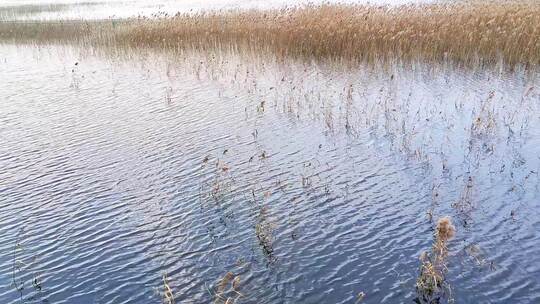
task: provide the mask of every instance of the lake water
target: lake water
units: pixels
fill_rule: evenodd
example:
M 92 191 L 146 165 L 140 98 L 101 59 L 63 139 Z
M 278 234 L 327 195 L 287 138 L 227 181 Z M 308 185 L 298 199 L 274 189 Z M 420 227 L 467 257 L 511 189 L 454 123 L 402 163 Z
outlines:
M 143 16 L 148 17 L 166 13 L 172 15 L 179 13 L 190 13 L 194 12 L 239 9 L 268 9 L 310 4 L 333 3 L 369 3 L 379 5 L 397 5 L 415 3 L 427 3 L 441 0 L 332 0 L 328 1 L 318 0 L 238 0 L 184 0 L 180 1 L 174 0 L 63 0 L 3 0 L 0 4 L 0 21 L 12 21 L 71 20 L 106 19 L 110 18 L 119 19 Z
M 365 293 L 362 303 L 412 303 L 416 297 L 415 284 L 419 274 L 421 253 L 431 249 L 436 218 L 450 216 L 456 228 L 456 237 L 449 242 L 446 281 L 452 293 L 440 302 L 471 303 L 540 303 L 540 115 L 540 81 L 531 70 L 469 69 L 425 64 L 345 67 L 339 64 L 285 61 L 262 55 L 184 53 L 173 56 L 141 52 L 130 57 L 96 54 L 92 51 L 60 46 L 3 45 L 0 49 L 0 303 L 158 303 L 163 300 L 164 274 L 177 303 L 224 303 L 216 296 L 237 298 L 236 303 L 356 303 L 360 292 Z M 234 287 L 219 292 L 221 279 L 229 272 L 241 280 Z

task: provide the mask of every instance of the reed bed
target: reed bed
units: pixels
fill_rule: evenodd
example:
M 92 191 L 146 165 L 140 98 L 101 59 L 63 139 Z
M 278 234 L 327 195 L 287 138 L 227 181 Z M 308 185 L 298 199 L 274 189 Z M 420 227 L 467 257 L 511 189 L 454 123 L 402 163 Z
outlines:
M 389 59 L 420 59 L 437 61 L 446 60 L 471 63 L 540 64 L 540 2 L 530 0 L 506 2 L 484 1 L 463 2 L 451 4 L 435 4 L 394 6 L 353 5 L 322 5 L 274 10 L 226 11 L 191 14 L 180 14 L 173 16 L 162 15 L 158 18 L 141 18 L 124 22 L 115 21 L 46 23 L 34 25 L 16 24 L 0 24 L 0 39 L 44 41 L 82 41 L 120 46 L 178 49 L 194 48 L 204 50 L 215 47 L 232 49 L 267 50 L 279 55 L 312 58 L 334 58 L 368 62 Z
M 19 43 L 35 43 L 37 44 L 50 43 L 81 44 L 85 46 L 89 44 L 97 44 L 104 45 L 113 43 L 112 39 L 114 35 L 115 22 L 107 21 L 42 21 L 38 22 L 34 21 L 13 21 L 9 22 L 0 22 L 0 42 Z

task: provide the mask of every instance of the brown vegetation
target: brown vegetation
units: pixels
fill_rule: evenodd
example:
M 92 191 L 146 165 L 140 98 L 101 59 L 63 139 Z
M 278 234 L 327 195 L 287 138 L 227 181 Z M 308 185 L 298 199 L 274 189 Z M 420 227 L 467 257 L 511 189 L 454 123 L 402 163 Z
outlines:
M 404 59 L 450 60 L 468 63 L 492 63 L 502 61 L 511 64 L 540 64 L 540 3 L 535 1 L 525 1 L 489 2 L 476 1 L 453 4 L 434 4 L 401 6 L 343 5 L 326 5 L 265 11 L 227 11 L 207 13 L 177 15 L 170 18 L 140 19 L 121 22 L 115 21 L 44 23 L 31 24 L 17 23 L 0 23 L 0 39 L 10 39 L 32 41 L 79 41 L 122 46 L 180 49 L 190 48 L 205 49 L 216 47 L 253 49 L 273 51 L 279 55 L 315 58 L 342 58 L 363 61 L 370 61 L 393 58 Z
M 239 298 L 243 297 L 243 294 L 238 291 L 239 286 L 241 281 L 240 276 L 236 275 L 231 272 L 227 272 L 225 276 L 222 278 L 218 284 L 215 295 L 214 304 L 222 303 L 227 304 L 232 304 L 237 302 Z
M 445 275 L 447 271 L 446 261 L 448 256 L 447 242 L 453 238 L 455 234 L 455 229 L 449 217 L 443 217 L 438 220 L 434 236 L 434 242 L 430 253 L 424 252 L 420 258 L 422 264 L 419 276 L 416 283 L 416 287 L 418 296 L 417 300 L 421 303 L 439 303 L 441 297 L 445 296 L 450 289 L 448 284 L 445 281 Z

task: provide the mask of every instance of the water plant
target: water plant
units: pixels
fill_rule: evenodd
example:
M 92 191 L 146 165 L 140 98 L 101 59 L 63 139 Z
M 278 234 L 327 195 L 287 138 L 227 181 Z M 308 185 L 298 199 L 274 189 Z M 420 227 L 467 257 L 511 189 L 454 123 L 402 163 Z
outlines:
M 443 217 L 438 220 L 434 235 L 434 242 L 430 252 L 423 252 L 420 258 L 421 264 L 420 274 L 416 282 L 416 287 L 417 295 L 416 302 L 430 304 L 440 302 L 442 298 L 450 293 L 450 287 L 445 280 L 445 275 L 447 271 L 447 264 L 448 250 L 447 243 L 455 236 L 455 229 L 449 217 Z
M 166 274 L 164 274 L 163 277 L 163 286 L 164 290 L 163 294 L 164 296 L 163 303 L 166 304 L 174 304 L 175 302 L 175 300 L 173 292 L 168 282 L 168 279 Z
M 21 228 L 18 233 L 12 255 L 11 285 L 19 295 L 20 301 L 21 303 L 29 301 L 41 301 L 46 302 L 44 291 L 43 281 L 41 272 L 37 270 L 38 266 L 38 256 L 30 253 L 24 243 L 25 229 Z M 32 288 L 27 288 L 29 282 Z
M 223 278 L 219 281 L 216 289 L 215 294 L 214 304 L 222 303 L 229 304 L 236 303 L 240 298 L 244 296 L 243 294 L 239 292 L 239 289 L 241 281 L 240 276 L 235 274 L 231 272 L 227 272 Z
M 260 206 L 259 213 L 257 217 L 257 222 L 255 226 L 255 233 L 258 240 L 260 246 L 264 254 L 268 258 L 270 262 L 273 262 L 275 258 L 274 256 L 273 237 L 274 224 L 269 220 L 268 215 L 268 206 Z

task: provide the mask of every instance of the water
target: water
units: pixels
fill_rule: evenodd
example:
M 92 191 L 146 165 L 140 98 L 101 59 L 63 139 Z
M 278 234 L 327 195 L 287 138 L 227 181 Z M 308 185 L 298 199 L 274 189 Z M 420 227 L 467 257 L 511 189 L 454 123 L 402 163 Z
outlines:
M 268 9 L 299 5 L 327 3 L 369 3 L 379 5 L 396 5 L 414 3 L 425 3 L 434 2 L 434 0 L 375 0 L 367 1 L 363 0 L 325 1 L 317 0 L 313 1 L 297 0 L 293 1 L 287 0 L 186 0 L 179 1 L 171 0 L 85 0 L 3 0 L 0 4 L 0 21 L 9 21 L 76 20 L 119 18 L 132 18 L 141 16 L 150 17 L 165 13 L 172 15 L 179 13 L 187 13 L 210 10 L 253 9 Z
M 458 231 L 449 245 L 446 280 L 455 303 L 536 303 L 540 302 L 540 197 L 539 193 L 540 149 L 540 82 L 531 71 L 475 70 L 426 65 L 346 68 L 339 65 L 276 60 L 269 56 L 187 54 L 174 56 L 147 54 L 125 58 L 64 47 L 1 45 L 0 50 L 0 244 L 0 303 L 159 303 L 163 299 L 164 273 L 178 303 L 212 303 L 221 279 L 229 272 L 240 277 L 238 303 L 354 303 L 360 292 L 365 292 L 364 303 L 413 303 L 420 264 L 419 255 L 432 247 L 434 222 L 441 216 L 450 215 Z M 238 297 L 229 287 L 222 297 Z

